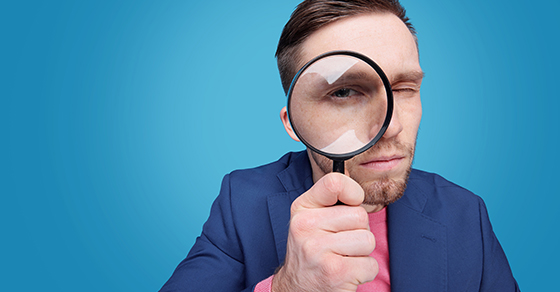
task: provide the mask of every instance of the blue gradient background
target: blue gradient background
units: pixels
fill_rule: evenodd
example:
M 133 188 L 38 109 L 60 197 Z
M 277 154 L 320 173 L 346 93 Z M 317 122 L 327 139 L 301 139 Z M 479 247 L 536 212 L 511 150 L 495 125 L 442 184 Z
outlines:
M 191 247 L 209 213 L 210 205 L 218 192 L 222 176 L 234 169 L 252 167 L 275 160 L 288 151 L 304 149 L 285 134 L 277 114 L 285 102 L 275 65 L 274 52 L 282 28 L 298 1 L 22 1 L 0 4 L 1 53 L 0 57 L 1 135 L 0 218 L 2 234 L 0 253 L 0 291 L 158 291 Z M 419 32 L 421 63 L 427 74 L 422 89 L 424 115 L 420 130 L 415 167 L 440 174 L 485 198 L 493 225 L 523 291 L 549 291 L 557 289 L 559 233 L 558 149 L 558 86 L 559 48 L 558 1 L 547 0 L 532 7 L 525 1 L 470 1 L 402 0 Z

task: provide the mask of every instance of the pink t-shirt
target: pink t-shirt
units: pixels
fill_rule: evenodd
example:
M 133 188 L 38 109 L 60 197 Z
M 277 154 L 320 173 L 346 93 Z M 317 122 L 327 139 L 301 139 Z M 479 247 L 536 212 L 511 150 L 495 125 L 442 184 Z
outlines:
M 391 292 L 390 284 L 389 263 L 389 255 L 387 231 L 387 219 L 386 208 L 384 208 L 380 211 L 375 213 L 369 213 L 369 223 L 370 229 L 374 235 L 376 240 L 376 246 L 374 250 L 370 255 L 376 259 L 379 266 L 379 270 L 378 274 L 374 280 L 365 284 L 358 286 L 357 292 L 368 292 L 372 291 L 381 292 Z
M 390 292 L 389 256 L 387 230 L 387 219 L 386 208 L 383 208 L 381 211 L 373 213 L 369 213 L 369 221 L 370 229 L 374 235 L 376 240 L 376 246 L 374 251 L 369 255 L 376 259 L 379 266 L 379 273 L 373 281 L 358 286 L 357 292 Z M 254 291 L 257 292 L 270 292 L 273 278 L 273 275 L 257 284 Z

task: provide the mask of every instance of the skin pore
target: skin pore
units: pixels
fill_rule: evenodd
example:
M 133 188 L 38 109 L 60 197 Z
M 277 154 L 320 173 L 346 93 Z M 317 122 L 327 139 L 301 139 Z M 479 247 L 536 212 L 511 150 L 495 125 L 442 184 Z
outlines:
M 365 199 L 362 205 L 368 212 L 376 212 L 401 197 L 404 191 L 413 160 L 417 134 L 422 114 L 420 91 L 423 73 L 420 67 L 416 42 L 406 25 L 395 15 L 388 13 L 371 13 L 352 16 L 329 24 L 310 35 L 303 43 L 300 50 L 302 65 L 322 53 L 337 50 L 350 50 L 364 54 L 379 64 L 388 77 L 393 90 L 394 100 L 394 110 L 391 122 L 383 137 L 371 149 L 345 162 L 346 174 L 357 182 L 365 191 Z M 332 170 L 332 160 L 308 150 L 313 174 L 314 183 Z M 289 123 L 286 108 L 282 108 L 280 115 L 286 130 L 293 139 L 298 140 Z

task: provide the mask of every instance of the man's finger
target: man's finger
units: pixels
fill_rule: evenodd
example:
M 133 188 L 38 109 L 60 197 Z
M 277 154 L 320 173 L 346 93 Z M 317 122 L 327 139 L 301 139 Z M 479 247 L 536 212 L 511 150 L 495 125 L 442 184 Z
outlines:
M 372 257 L 367 256 L 355 257 L 347 257 L 335 256 L 329 264 L 322 267 L 322 271 L 325 278 L 333 281 L 332 284 L 342 290 L 355 291 L 357 286 L 374 280 L 378 273 L 379 269 L 377 261 Z
M 354 206 L 358 206 L 364 201 L 364 194 L 363 190 L 359 184 L 350 178 L 340 173 L 331 173 L 324 176 L 314 184 L 310 190 L 300 196 L 292 205 L 292 211 L 301 208 L 309 209 L 326 207 L 335 205 L 339 201 L 347 205 Z
M 346 259 L 351 260 L 351 266 L 354 267 L 353 272 L 355 284 L 360 285 L 367 282 L 373 281 L 378 274 L 379 270 L 378 262 L 372 257 L 351 257 Z
M 336 232 L 360 229 L 369 230 L 369 218 L 365 209 L 360 206 L 352 206 L 339 205 L 323 208 L 307 209 L 306 212 L 297 212 L 292 214 L 291 223 L 296 230 L 312 232 L 318 231 L 329 232 L 331 233 Z
M 330 234 L 327 236 L 325 236 L 325 240 L 329 240 L 329 246 L 332 252 L 339 255 L 346 256 L 369 256 L 373 251 L 375 247 L 375 237 L 370 231 L 361 229 L 359 230 L 346 231 L 335 233 Z

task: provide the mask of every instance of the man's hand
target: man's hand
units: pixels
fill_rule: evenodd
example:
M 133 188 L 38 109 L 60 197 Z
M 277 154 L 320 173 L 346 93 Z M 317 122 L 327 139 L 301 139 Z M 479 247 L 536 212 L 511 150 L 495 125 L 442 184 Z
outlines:
M 338 173 L 331 173 L 318 180 L 311 189 L 296 199 L 291 206 L 291 218 L 288 238 L 286 258 L 284 265 L 274 277 L 271 290 L 275 292 L 288 291 L 356 291 L 358 285 L 373 280 L 378 272 L 378 265 L 376 260 L 369 256 L 375 247 L 374 235 L 370 232 L 367 212 L 360 205 L 364 199 L 364 193 L 360 185 L 350 178 Z M 335 205 L 339 201 L 346 205 Z

